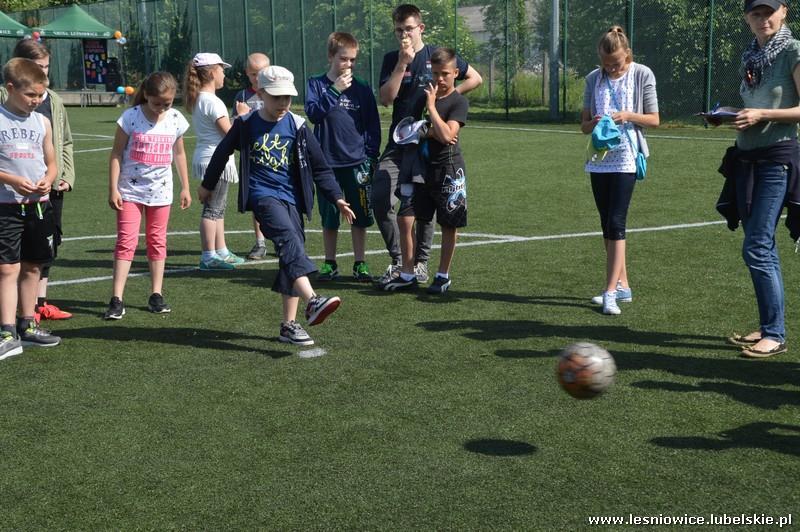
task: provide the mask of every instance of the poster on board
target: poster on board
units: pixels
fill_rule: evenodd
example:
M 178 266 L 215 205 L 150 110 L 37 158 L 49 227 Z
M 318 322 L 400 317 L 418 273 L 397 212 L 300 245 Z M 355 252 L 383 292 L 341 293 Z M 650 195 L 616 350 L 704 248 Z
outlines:
M 83 49 L 84 71 L 85 81 L 87 85 L 92 84 L 105 85 L 108 74 L 108 60 L 107 41 L 98 39 L 83 39 Z

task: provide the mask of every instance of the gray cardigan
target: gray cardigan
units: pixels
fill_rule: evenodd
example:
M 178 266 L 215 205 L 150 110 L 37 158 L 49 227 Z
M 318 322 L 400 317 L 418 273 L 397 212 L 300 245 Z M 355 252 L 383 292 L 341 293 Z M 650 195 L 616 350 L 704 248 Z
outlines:
M 634 82 L 633 107 L 632 111 L 639 114 L 648 113 L 655 113 L 659 112 L 655 77 L 651 69 L 644 65 L 635 62 L 630 65 L 633 69 Z M 598 77 L 603 72 L 601 68 L 597 68 L 587 75 L 584 96 L 584 108 L 589 109 L 592 115 L 597 114 L 594 96 Z M 634 125 L 641 148 L 645 156 L 649 156 L 649 150 L 641 127 Z

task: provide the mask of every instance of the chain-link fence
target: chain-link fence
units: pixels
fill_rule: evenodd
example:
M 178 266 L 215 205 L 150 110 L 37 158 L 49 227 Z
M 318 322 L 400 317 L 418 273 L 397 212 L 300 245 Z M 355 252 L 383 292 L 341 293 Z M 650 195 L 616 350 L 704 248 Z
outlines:
M 568 121 L 577 117 L 582 106 L 583 78 L 598 62 L 596 44 L 600 35 L 614 23 L 625 27 L 631 40 L 636 60 L 651 67 L 656 75 L 662 118 L 682 118 L 716 103 L 737 105 L 740 55 L 752 37 L 742 18 L 742 0 L 559 0 L 559 47 L 554 56 L 550 51 L 554 0 L 418 0 L 426 25 L 424 40 L 429 43 L 455 47 L 484 77 L 484 84 L 469 95 L 473 106 L 497 110 L 498 117 L 516 110 L 540 110 L 542 118 L 549 116 L 551 61 L 559 63 L 559 115 Z M 335 30 L 352 32 L 361 42 L 355 74 L 377 85 L 384 53 L 397 47 L 390 14 L 396 2 L 373 0 L 113 0 L 81 6 L 90 14 L 110 27 L 121 30 L 127 40 L 125 47 L 109 40 L 109 54 L 120 58 L 125 84 L 136 85 L 146 73 L 163 68 L 181 77 L 187 62 L 196 51 L 217 52 L 235 67 L 226 86 L 231 91 L 244 85 L 243 66 L 248 53 L 259 51 L 267 53 L 273 61 L 295 72 L 301 92 L 308 77 L 327 70 L 326 35 Z M 52 86 L 60 90 L 83 88 L 83 63 L 80 41 L 55 39 L 47 41 L 53 53 L 51 72 Z M 12 17 L 29 26 L 44 25 L 58 17 L 63 7 L 13 13 Z M 15 42 L 9 38 L 0 40 L 8 58 Z

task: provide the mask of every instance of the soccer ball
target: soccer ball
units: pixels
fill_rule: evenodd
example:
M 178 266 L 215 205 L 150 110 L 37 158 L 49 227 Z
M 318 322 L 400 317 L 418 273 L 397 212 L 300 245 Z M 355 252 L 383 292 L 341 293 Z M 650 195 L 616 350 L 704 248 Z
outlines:
M 616 372 L 616 366 L 613 358 L 608 351 L 594 344 L 582 342 L 570 345 L 561 352 L 559 357 L 557 371 L 559 383 L 566 392 L 577 399 L 586 399 L 593 398 L 605 391 L 613 382 Z

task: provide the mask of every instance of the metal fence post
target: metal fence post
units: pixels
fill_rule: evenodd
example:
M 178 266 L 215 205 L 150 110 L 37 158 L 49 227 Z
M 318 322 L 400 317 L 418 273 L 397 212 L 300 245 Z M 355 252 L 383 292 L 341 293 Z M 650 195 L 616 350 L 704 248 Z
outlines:
M 225 56 L 224 35 L 223 17 L 222 0 L 217 0 L 218 8 L 218 22 L 219 28 L 220 48 L 220 52 L 223 57 Z
M 373 17 L 373 0 L 370 0 L 368 5 L 369 19 L 369 40 L 370 44 L 369 51 L 370 57 L 369 61 L 370 67 L 370 81 L 374 91 L 375 84 L 374 67 L 374 40 Z
M 195 6 L 195 14 L 196 20 L 195 29 L 197 44 L 197 51 L 201 50 L 201 40 L 200 9 L 199 5 L 201 0 L 194 0 Z
M 713 64 L 712 60 L 713 56 L 713 45 L 715 4 L 715 0 L 709 0 L 709 17 L 708 30 L 706 76 L 705 107 L 701 111 L 710 110 L 712 105 L 711 100 L 711 85 Z
M 458 53 L 458 28 L 457 30 L 458 24 L 458 0 L 454 0 L 454 42 L 453 49 Z
M 279 64 L 277 56 L 276 41 L 275 31 L 276 27 L 275 21 L 274 0 L 270 0 L 270 11 L 271 33 L 271 44 L 272 64 Z
M 249 38 L 249 20 L 248 13 L 249 11 L 248 0 L 242 0 L 243 4 L 242 9 L 243 7 L 244 30 L 245 48 L 245 56 L 249 54 L 250 49 Z
M 505 33 L 504 37 L 505 41 L 505 52 L 504 56 L 505 62 L 505 111 L 506 119 L 509 120 L 509 96 L 510 88 L 509 73 L 510 69 L 509 60 L 509 54 L 508 50 L 509 46 L 509 0 L 505 0 Z
M 628 13 L 628 32 L 629 45 L 632 50 L 634 47 L 634 18 L 635 0 L 629 0 Z
M 550 92 L 549 96 L 550 108 L 550 118 L 553 120 L 559 120 L 559 90 L 560 86 L 559 79 L 559 15 L 559 0 L 552 0 L 551 32 L 550 41 Z
M 306 71 L 307 57 L 305 27 L 305 17 L 304 0 L 299 0 L 300 6 L 301 28 L 301 64 L 303 84 L 303 90 L 302 88 L 303 97 L 305 100 L 306 82 L 307 84 Z
M 562 53 L 562 71 L 563 75 L 562 90 L 562 118 L 565 118 L 567 107 L 567 91 L 568 87 L 567 62 L 568 28 L 569 0 L 563 0 L 564 2 L 563 24 Z

